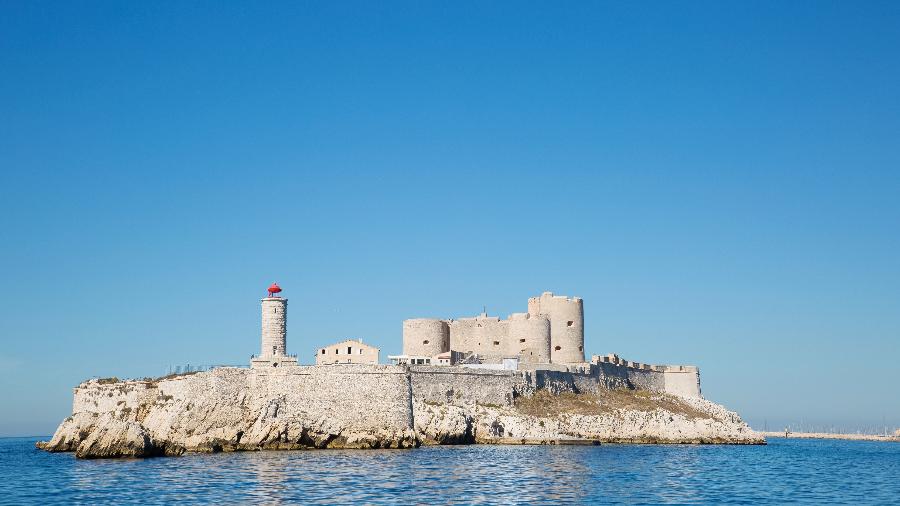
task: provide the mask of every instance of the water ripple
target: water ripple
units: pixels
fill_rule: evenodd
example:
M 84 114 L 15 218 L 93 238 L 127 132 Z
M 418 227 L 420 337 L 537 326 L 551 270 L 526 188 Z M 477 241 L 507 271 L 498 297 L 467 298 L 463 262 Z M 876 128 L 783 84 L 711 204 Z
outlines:
M 895 503 L 900 500 L 900 444 L 854 441 L 774 440 L 769 446 L 607 445 L 597 447 L 499 446 L 428 447 L 416 450 L 252 452 L 150 459 L 78 460 L 70 454 L 50 454 L 34 449 L 34 438 L 0 438 L 0 504 L 169 504 L 173 503 L 262 504 L 419 504 L 436 502 L 450 504 L 523 504 L 527 503 L 726 504 L 796 503 L 825 504 Z

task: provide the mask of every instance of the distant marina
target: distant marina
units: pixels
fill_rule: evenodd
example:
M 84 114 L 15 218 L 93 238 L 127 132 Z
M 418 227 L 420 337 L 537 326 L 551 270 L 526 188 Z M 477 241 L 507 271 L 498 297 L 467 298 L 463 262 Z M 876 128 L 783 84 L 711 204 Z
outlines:
M 799 432 L 783 431 L 765 431 L 759 433 L 768 438 L 805 439 L 823 439 L 840 440 L 863 441 L 896 442 L 900 442 L 900 434 L 886 435 L 864 434 L 842 433 Z

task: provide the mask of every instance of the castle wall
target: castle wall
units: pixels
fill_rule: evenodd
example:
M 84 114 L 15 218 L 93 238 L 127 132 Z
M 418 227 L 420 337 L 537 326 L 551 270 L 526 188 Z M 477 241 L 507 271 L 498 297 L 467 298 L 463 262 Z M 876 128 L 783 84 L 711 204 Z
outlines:
M 403 355 L 431 357 L 450 350 L 450 328 L 448 322 L 438 319 L 408 319 L 403 322 Z
M 666 392 L 688 397 L 701 397 L 699 369 L 692 366 L 669 366 L 664 373 Z
M 654 391 L 663 392 L 686 397 L 702 397 L 700 385 L 699 367 L 686 365 L 660 365 L 646 364 L 624 360 L 614 354 L 603 356 L 592 356 L 591 367 L 600 367 L 611 375 L 624 375 L 634 387 Z
M 505 342 L 509 334 L 509 320 L 501 320 L 497 317 L 483 315 L 475 317 L 449 321 L 450 337 L 450 350 L 459 351 L 465 354 L 472 352 L 477 353 L 486 363 L 500 363 L 505 351 Z
M 286 355 L 286 313 L 287 299 L 276 297 L 269 297 L 261 299 L 262 330 L 261 347 L 260 357 L 278 356 L 282 356 Z
M 551 331 L 550 322 L 545 316 L 533 315 L 526 313 L 518 313 L 510 316 L 508 327 L 508 335 L 505 341 L 506 343 L 505 356 L 520 356 L 520 362 L 527 363 L 551 363 Z
M 504 406 L 511 404 L 515 396 L 528 391 L 529 387 L 523 374 L 518 371 L 471 369 L 456 367 L 426 366 L 410 366 L 410 379 L 413 397 L 417 402 L 436 403 L 447 403 L 457 405 L 476 403 Z
M 628 367 L 627 372 L 629 380 L 636 388 L 658 392 L 666 392 L 665 382 L 665 378 L 663 374 L 657 371 L 640 369 Z
M 405 367 L 386 365 L 334 365 L 327 367 L 305 366 L 271 369 L 258 369 L 250 378 L 250 386 L 257 404 L 269 402 L 276 397 L 287 412 L 302 412 L 304 417 L 345 426 L 350 426 L 371 430 L 387 427 L 412 427 L 411 395 Z
M 550 320 L 551 332 L 551 362 L 556 363 L 584 363 L 584 327 L 583 302 L 581 298 L 575 297 L 555 296 L 549 292 L 545 292 L 539 297 L 529 298 L 528 305 L 529 314 L 546 316 Z

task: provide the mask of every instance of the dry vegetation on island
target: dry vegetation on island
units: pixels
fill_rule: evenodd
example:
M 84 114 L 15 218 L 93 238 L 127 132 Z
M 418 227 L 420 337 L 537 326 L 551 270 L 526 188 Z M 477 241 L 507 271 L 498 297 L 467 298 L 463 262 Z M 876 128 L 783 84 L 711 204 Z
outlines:
M 579 393 L 563 392 L 555 395 L 545 390 L 539 390 L 531 396 L 519 397 L 515 400 L 515 409 L 522 414 L 537 417 L 552 417 L 562 413 L 585 415 L 611 415 L 621 410 L 627 410 L 643 412 L 652 412 L 658 409 L 681 415 L 688 419 L 710 418 L 710 415 L 697 409 L 676 396 L 651 392 L 644 390 L 635 390 L 624 388 L 602 390 L 598 393 Z

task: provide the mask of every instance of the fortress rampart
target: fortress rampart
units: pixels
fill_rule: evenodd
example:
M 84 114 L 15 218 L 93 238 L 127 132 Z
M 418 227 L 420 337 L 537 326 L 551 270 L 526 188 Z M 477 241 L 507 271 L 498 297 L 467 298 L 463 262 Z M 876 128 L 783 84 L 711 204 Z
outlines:
M 653 366 L 625 361 L 613 356 L 595 357 L 593 363 L 575 366 L 543 365 L 517 370 L 490 370 L 440 366 L 343 365 L 248 369 L 229 367 L 157 380 L 134 380 L 111 383 L 95 380 L 83 383 L 74 389 L 73 412 L 100 415 L 108 412 L 162 432 L 161 437 L 174 427 L 199 421 L 173 418 L 173 413 L 187 413 L 191 410 L 149 409 L 188 404 L 201 397 L 214 406 L 219 420 L 238 420 L 246 418 L 246 412 L 264 412 L 266 417 L 288 421 L 296 417 L 332 425 L 329 430 L 344 426 L 373 431 L 388 427 L 413 428 L 413 402 L 461 405 L 476 403 L 486 405 L 509 406 L 517 396 L 527 396 L 542 388 L 556 394 L 563 392 L 593 393 L 602 388 L 636 388 L 688 397 L 699 397 L 698 369 L 690 366 Z M 224 434 L 223 439 L 235 438 L 236 434 Z
M 358 431 L 374 433 L 388 427 L 411 429 L 413 420 L 408 372 L 404 367 L 381 365 L 334 365 L 327 367 L 305 366 L 269 368 L 252 368 L 220 367 L 209 371 L 155 380 L 134 380 L 106 383 L 96 380 L 85 382 L 74 389 L 73 414 L 103 415 L 110 412 L 120 419 L 139 422 L 162 440 L 169 437 L 169 432 L 198 424 L 196 441 L 189 440 L 187 446 L 197 445 L 221 424 L 239 427 L 249 413 L 262 413 L 265 420 L 286 425 L 295 419 L 322 424 L 324 430 L 339 433 L 341 427 L 352 426 Z M 189 406 L 202 398 L 206 405 L 197 409 L 214 408 L 216 420 L 194 419 Z M 217 438 L 240 441 L 238 434 L 220 434 L 215 432 Z
M 614 354 L 604 356 L 592 355 L 591 365 L 606 366 L 610 371 L 617 369 L 624 372 L 628 380 L 634 387 L 647 390 L 665 392 L 688 397 L 701 397 L 699 370 L 697 366 L 683 365 L 654 365 L 624 360 Z

